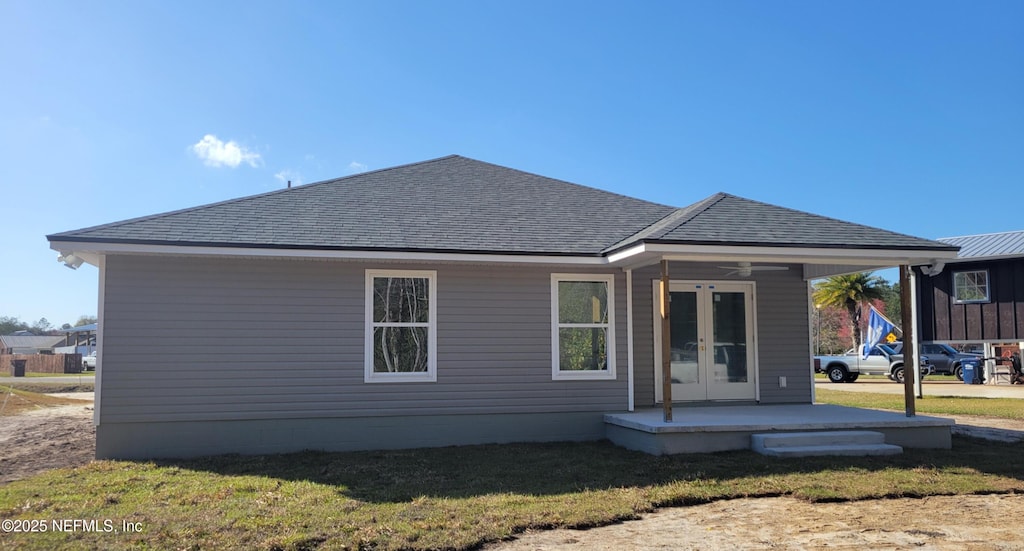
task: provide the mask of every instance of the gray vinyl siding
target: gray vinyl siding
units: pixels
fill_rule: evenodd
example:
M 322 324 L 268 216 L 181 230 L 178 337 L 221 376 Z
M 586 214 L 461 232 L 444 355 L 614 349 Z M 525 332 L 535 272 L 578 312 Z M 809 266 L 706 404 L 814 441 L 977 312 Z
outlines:
M 802 279 L 799 266 L 793 266 L 790 271 L 764 275 L 757 278 L 758 351 L 759 357 L 759 387 L 761 403 L 810 403 L 813 378 L 809 327 L 810 322 L 807 283 Z M 780 388 L 779 376 L 787 377 L 787 388 Z
M 626 329 L 625 279 L 621 271 L 554 267 L 399 264 L 299 260 L 113 256 L 106 258 L 100 423 L 163 422 L 465 414 L 497 414 L 618 411 L 626 409 Z M 428 269 L 437 271 L 437 382 L 364 383 L 364 290 L 366 269 Z M 553 381 L 551 374 L 551 273 L 589 273 L 615 273 L 617 380 L 597 381 Z
M 755 273 L 754 277 L 741 279 L 755 281 L 755 307 L 757 319 L 756 328 L 759 394 L 761 403 L 810 403 L 812 379 L 809 338 L 807 290 L 800 265 L 789 265 L 789 271 Z M 660 266 L 656 265 L 633 271 L 634 329 L 634 397 L 636 407 L 649 407 L 655 405 L 655 382 L 654 349 L 654 303 L 652 282 L 660 278 Z M 741 281 L 737 279 L 723 278 L 723 271 L 716 267 L 718 263 L 712 264 L 672 262 L 668 268 L 672 280 Z M 787 377 L 787 388 L 779 388 L 779 376 Z
M 230 421 L 186 421 L 151 423 L 106 423 L 97 427 L 96 457 L 100 459 L 138 459 L 199 456 L 228 453 L 262 454 L 291 452 L 304 450 L 341 451 L 396 449 L 517 442 L 581 441 L 602 439 L 605 434 L 604 417 L 600 412 L 543 413 L 474 415 L 428 415 L 240 420 Z
M 653 315 L 655 307 L 652 290 L 652 281 L 660 277 L 660 268 L 656 266 L 633 271 L 632 280 L 634 355 L 634 408 L 648 407 L 655 405 L 654 326 Z

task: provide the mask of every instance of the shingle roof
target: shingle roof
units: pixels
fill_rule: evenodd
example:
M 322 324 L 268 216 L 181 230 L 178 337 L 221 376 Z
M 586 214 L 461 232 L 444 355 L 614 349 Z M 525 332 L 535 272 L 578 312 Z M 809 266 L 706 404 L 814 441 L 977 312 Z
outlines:
M 950 250 L 948 245 L 766 204 L 722 193 L 680 209 L 457 156 L 436 159 L 198 207 L 51 235 L 49 241 L 304 249 L 413 251 L 597 256 L 643 241 L 674 243 L 920 249 Z
M 717 193 L 707 199 L 675 212 L 633 237 L 650 242 L 673 243 L 844 248 L 946 249 L 950 247 L 938 242 L 777 206 L 724 193 Z M 627 240 L 612 247 L 617 248 L 629 244 Z
M 48 236 L 49 240 L 182 244 L 195 245 L 326 249 L 446 251 L 597 255 L 606 246 L 636 232 L 672 211 L 671 207 L 456 156 L 437 159 L 199 207 Z
M 1024 230 L 988 234 L 941 238 L 937 241 L 960 247 L 958 254 L 958 259 L 976 259 L 1019 256 L 1024 256 Z

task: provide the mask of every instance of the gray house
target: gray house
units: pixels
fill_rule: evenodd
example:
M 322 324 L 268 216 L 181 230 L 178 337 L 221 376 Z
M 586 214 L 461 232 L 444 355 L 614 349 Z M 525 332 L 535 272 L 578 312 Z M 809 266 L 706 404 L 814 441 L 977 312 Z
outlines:
M 605 414 L 654 408 L 669 396 L 669 404 L 811 404 L 813 397 L 808 281 L 826 275 L 897 265 L 924 264 L 955 256 L 956 247 L 718 193 L 684 209 L 666 206 L 456 156 L 451 156 L 229 201 L 47 236 L 53 249 L 99 266 L 99 364 L 96 377 L 97 457 L 120 458 L 196 455 L 229 452 L 258 453 L 308 449 L 341 450 L 418 447 L 491 442 L 579 440 L 605 438 Z M 667 332 L 660 321 L 662 297 L 669 298 Z

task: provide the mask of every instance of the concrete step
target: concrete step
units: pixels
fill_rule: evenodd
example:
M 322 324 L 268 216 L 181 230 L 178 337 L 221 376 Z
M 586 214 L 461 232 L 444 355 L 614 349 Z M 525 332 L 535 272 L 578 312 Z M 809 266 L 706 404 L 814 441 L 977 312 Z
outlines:
M 870 445 L 841 445 L 819 446 L 801 446 L 778 448 L 763 448 L 755 451 L 763 455 L 779 457 L 839 456 L 864 456 L 897 455 L 903 452 L 902 447 L 888 444 L 872 444 Z
M 873 431 L 824 431 L 820 432 L 774 433 L 755 434 L 751 436 L 751 450 L 766 455 L 785 457 L 819 456 L 828 455 L 861 456 L 872 455 L 892 455 L 902 453 L 902 447 L 884 443 L 884 434 Z
M 885 443 L 884 433 L 875 431 L 853 430 L 845 430 L 841 431 L 818 431 L 771 433 L 756 434 L 752 435 L 752 445 L 766 447 L 782 447 L 816 445 L 853 444 L 868 444 Z

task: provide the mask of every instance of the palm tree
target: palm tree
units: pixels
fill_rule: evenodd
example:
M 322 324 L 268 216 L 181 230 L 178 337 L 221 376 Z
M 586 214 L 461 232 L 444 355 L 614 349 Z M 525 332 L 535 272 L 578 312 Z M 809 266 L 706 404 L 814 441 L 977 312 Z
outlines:
M 857 347 L 861 341 L 860 316 L 861 306 L 871 300 L 882 299 L 884 295 L 883 288 L 885 280 L 878 276 L 873 276 L 866 272 L 857 273 L 830 277 L 817 285 L 813 293 L 813 298 L 816 305 L 845 308 L 848 313 L 852 329 L 853 347 Z

